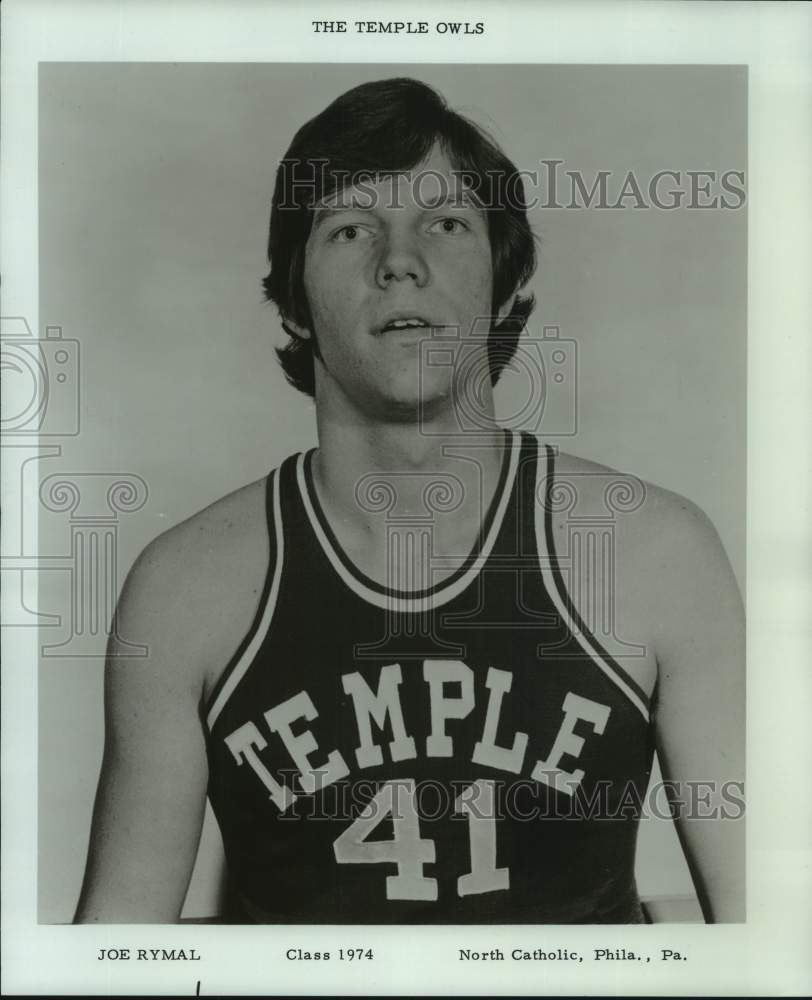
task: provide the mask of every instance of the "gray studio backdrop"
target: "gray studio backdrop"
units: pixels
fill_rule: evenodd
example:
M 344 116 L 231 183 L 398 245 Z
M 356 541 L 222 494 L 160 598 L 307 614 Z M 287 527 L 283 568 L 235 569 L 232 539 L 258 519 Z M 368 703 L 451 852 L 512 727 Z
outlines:
M 540 159 L 558 159 L 590 181 L 601 170 L 611 171 L 615 188 L 630 169 L 645 182 L 660 170 L 721 172 L 746 169 L 746 74 L 740 67 L 207 64 L 42 64 L 40 74 L 40 327 L 56 326 L 79 343 L 80 434 L 63 439 L 61 456 L 42 460 L 41 478 L 58 473 L 80 485 L 84 509 L 40 511 L 40 547 L 52 567 L 39 573 L 40 610 L 61 616 L 61 624 L 43 630 L 39 683 L 39 913 L 43 923 L 70 920 L 79 889 L 102 745 L 103 618 L 109 611 L 109 589 L 118 586 L 141 548 L 163 530 L 316 441 L 312 403 L 285 384 L 272 350 L 284 340 L 274 309 L 262 301 L 266 230 L 275 168 L 295 130 L 342 91 L 363 81 L 404 74 L 427 81 L 493 133 L 521 169 L 538 169 Z M 535 336 L 547 324 L 576 341 L 579 359 L 578 434 L 561 446 L 687 495 L 713 518 L 743 587 L 745 527 L 746 210 L 633 208 L 621 210 L 537 208 L 530 215 L 542 242 L 540 269 L 531 285 L 540 303 L 530 325 Z M 641 894 L 649 898 L 690 896 L 690 881 L 672 829 L 666 822 L 643 822 L 638 865 Z M 213 912 L 218 878 L 218 837 L 209 817 L 186 909 L 190 917 Z M 105 507 L 108 483 L 129 476 L 147 499 Z M 95 515 L 114 550 L 106 555 L 81 539 Z M 89 585 L 77 576 L 76 553 L 80 547 L 99 570 Z M 501 413 L 511 413 L 519 385 L 508 378 L 498 397 Z M 76 619 L 76 586 L 100 609 Z

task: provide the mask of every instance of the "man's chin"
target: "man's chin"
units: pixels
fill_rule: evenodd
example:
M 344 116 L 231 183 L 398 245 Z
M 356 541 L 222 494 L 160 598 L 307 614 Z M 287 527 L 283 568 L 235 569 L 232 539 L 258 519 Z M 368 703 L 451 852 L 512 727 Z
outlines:
M 437 393 L 429 395 L 413 390 L 412 391 L 390 392 L 379 397 L 376 408 L 377 415 L 385 421 L 399 423 L 410 423 L 419 426 L 433 426 L 447 422 L 450 401 L 448 393 Z
M 422 419 L 435 420 L 449 405 L 450 386 L 447 379 L 441 384 L 428 384 L 410 372 L 407 377 L 390 380 L 376 392 L 376 409 L 382 417 L 402 422 L 417 422 Z

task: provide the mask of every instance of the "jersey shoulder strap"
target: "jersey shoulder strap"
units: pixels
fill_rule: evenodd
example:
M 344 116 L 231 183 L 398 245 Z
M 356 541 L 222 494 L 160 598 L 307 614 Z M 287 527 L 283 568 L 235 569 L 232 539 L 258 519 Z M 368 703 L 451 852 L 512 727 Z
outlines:
M 269 548 L 269 558 L 260 598 L 251 625 L 223 671 L 209 698 L 205 712 L 206 726 L 210 732 L 222 710 L 254 660 L 269 631 L 278 598 L 284 560 L 285 543 L 282 516 L 281 490 L 282 472 L 289 459 L 267 476 L 265 492 L 265 520 L 267 525 Z
M 571 484 L 556 479 L 555 450 L 548 444 L 539 442 L 534 507 L 536 542 L 540 569 L 544 585 L 560 617 L 583 650 L 606 676 L 613 681 L 642 714 L 647 723 L 650 719 L 650 698 L 637 682 L 606 649 L 597 636 L 585 623 L 565 580 L 567 574 L 571 580 L 579 578 L 579 568 L 571 565 L 577 555 L 572 551 L 562 553 L 556 551 L 553 515 L 561 506 L 562 495 L 565 501 Z M 610 587 L 613 581 L 603 581 L 603 586 Z M 594 564 L 591 568 L 593 575 L 599 571 Z M 610 599 L 612 594 L 603 594 L 602 599 Z M 591 587 L 598 586 L 594 580 Z

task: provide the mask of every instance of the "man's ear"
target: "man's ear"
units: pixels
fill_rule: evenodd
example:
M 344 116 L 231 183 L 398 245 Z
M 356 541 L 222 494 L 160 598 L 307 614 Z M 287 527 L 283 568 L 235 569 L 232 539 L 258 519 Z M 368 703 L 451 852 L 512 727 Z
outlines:
M 286 315 L 284 318 L 284 326 L 292 331 L 294 335 L 304 340 L 310 340 L 312 335 L 310 329 L 298 323 Z

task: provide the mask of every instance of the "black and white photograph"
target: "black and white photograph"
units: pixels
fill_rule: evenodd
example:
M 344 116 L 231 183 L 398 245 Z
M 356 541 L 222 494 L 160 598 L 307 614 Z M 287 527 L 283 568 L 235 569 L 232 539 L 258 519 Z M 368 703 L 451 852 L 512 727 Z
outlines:
M 490 10 L 473 4 L 468 11 L 371 20 L 292 18 L 318 58 L 269 56 L 169 57 L 43 58 L 36 60 L 36 307 L 3 303 L 3 357 L 6 514 L 20 534 L 4 551 L 4 624 L 35 651 L 29 706 L 32 934 L 61 935 L 97 991 L 257 992 L 257 947 L 273 971 L 265 992 L 306 992 L 338 981 L 360 992 L 388 991 L 425 948 L 420 990 L 549 991 L 553 969 L 558 991 L 596 991 L 608 968 L 622 992 L 693 990 L 722 940 L 728 964 L 768 910 L 747 856 L 764 837 L 750 778 L 764 755 L 764 679 L 753 680 L 754 533 L 752 455 L 764 432 L 753 412 L 753 234 L 753 72 L 744 60 L 477 59 Z M 244 981 L 218 966 L 226 942 L 243 956 Z M 705 984 L 745 987 L 733 962 Z M 369 57 L 334 61 L 345 35 Z
M 692 891 L 705 921 L 743 920 L 743 616 L 738 584 L 718 532 L 734 553 L 743 540 L 746 89 L 741 68 L 515 67 L 509 80 L 494 67 L 269 67 L 41 65 L 41 311 L 84 333 L 83 364 L 109 366 L 87 388 L 86 408 L 108 416 L 82 433 L 90 453 L 132 454 L 141 481 L 123 476 L 120 531 L 154 533 L 127 572 L 104 676 L 104 748 L 77 921 L 172 922 L 180 917 L 208 797 L 225 850 L 226 886 L 216 919 L 281 923 L 630 923 L 646 919 L 635 881 L 635 847 L 656 747 L 663 779 L 651 788 L 650 813 L 672 809 L 690 873 L 684 893 L 669 892 L 682 851 L 649 872 L 653 905 L 684 907 Z M 45 695 L 71 654 L 61 635 L 42 650 L 42 733 L 55 733 L 68 693 Z M 59 475 L 42 483 L 49 524 L 79 515 L 89 484 Z M 89 686 L 76 710 L 86 713 L 84 746 L 61 744 L 59 775 L 43 769 L 41 795 L 66 784 L 63 768 L 101 729 L 102 701 Z M 104 533 L 89 529 L 82 572 L 106 578 Z M 62 815 L 57 854 L 40 826 L 42 875 L 65 864 Z M 671 117 L 703 99 L 703 115 L 675 136 Z M 563 126 L 557 109 L 563 93 L 574 102 Z M 78 597 L 111 598 L 88 581 Z M 179 451 L 158 431 L 173 426 Z

